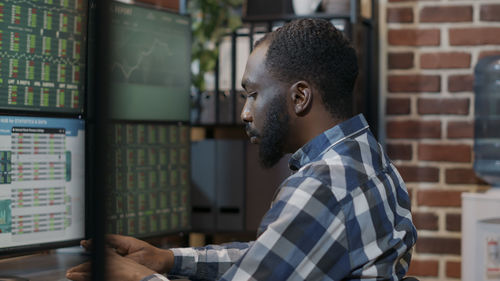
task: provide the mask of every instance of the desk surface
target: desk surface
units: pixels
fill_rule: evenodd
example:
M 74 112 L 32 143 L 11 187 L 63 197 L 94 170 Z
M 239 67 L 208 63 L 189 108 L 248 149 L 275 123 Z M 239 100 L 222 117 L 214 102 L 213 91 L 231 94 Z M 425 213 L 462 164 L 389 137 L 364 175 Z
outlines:
M 65 275 L 66 270 L 85 261 L 90 259 L 90 257 L 77 250 L 72 251 L 58 251 L 48 254 L 41 254 L 5 259 L 0 261 L 0 273 L 3 275 L 12 275 L 29 279 L 31 281 L 53 281 L 66 280 Z
M 0 275 L 7 275 L 21 277 L 28 279 L 31 281 L 66 281 L 65 274 L 67 269 L 91 259 L 89 255 L 84 253 L 79 247 L 73 247 L 55 251 L 49 254 L 41 254 L 5 259 L 0 259 Z M 179 277 L 171 280 L 182 281 L 190 281 L 187 279 L 178 279 Z

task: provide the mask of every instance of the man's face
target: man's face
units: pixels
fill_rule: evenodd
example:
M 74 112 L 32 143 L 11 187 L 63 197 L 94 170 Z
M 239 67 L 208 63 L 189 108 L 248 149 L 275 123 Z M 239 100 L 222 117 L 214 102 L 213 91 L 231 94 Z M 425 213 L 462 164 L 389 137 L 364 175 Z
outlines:
M 242 80 L 242 85 L 245 90 L 246 101 L 243 109 L 241 113 L 241 118 L 246 125 L 246 131 L 252 143 L 259 144 L 259 156 L 261 164 L 265 167 L 270 167 L 277 163 L 284 154 L 284 149 L 288 137 L 289 127 L 289 117 L 286 99 L 286 86 L 281 82 L 273 78 L 267 70 L 265 66 L 265 58 L 268 47 L 267 43 L 264 42 L 253 51 L 248 60 L 246 68 Z

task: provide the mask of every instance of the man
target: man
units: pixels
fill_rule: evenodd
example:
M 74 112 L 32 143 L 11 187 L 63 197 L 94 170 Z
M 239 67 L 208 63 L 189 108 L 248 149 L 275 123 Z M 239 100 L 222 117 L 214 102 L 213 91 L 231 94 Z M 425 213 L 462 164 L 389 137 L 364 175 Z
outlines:
M 302 19 L 290 23 L 267 35 L 258 42 L 248 61 L 242 82 L 247 100 L 241 114 L 252 143 L 258 143 L 261 162 L 265 166 L 272 166 L 286 153 L 294 153 L 288 165 L 294 173 L 282 183 L 270 209 L 262 220 L 256 241 L 198 248 L 185 248 L 162 250 L 130 237 L 111 236 L 108 243 L 118 252 L 109 254 L 109 279 L 130 280 L 168 280 L 155 272 L 187 276 L 193 280 L 324 280 L 399 280 L 406 274 L 411 256 L 411 249 L 416 240 L 416 231 L 411 220 L 409 197 L 402 179 L 371 133 L 362 114 L 350 119 L 353 87 L 358 72 L 355 52 L 341 32 L 335 29 L 328 21 L 316 19 Z M 68 271 L 68 278 L 81 281 L 89 265 L 83 265 Z

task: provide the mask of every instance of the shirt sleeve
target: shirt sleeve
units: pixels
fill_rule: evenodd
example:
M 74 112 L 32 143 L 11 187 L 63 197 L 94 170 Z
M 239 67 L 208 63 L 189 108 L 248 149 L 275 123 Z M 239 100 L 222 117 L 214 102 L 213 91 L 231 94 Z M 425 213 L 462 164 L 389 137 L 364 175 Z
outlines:
M 175 248 L 171 249 L 174 254 L 174 266 L 168 275 L 174 275 L 187 276 L 191 280 L 217 280 L 236 262 L 241 259 L 241 258 L 248 249 L 255 242 L 236 242 L 219 245 L 209 245 L 204 247 L 192 248 Z

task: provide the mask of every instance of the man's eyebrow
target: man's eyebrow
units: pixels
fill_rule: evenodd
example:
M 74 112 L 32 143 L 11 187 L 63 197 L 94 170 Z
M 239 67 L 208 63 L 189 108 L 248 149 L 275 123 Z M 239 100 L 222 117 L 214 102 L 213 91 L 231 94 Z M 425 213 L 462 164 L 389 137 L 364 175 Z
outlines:
M 246 80 L 242 80 L 241 84 L 242 88 L 246 90 L 246 86 L 248 83 L 248 79 L 244 79 Z
M 254 84 L 250 79 L 246 78 L 243 81 L 242 79 L 241 85 L 246 91 L 247 89 L 247 87 L 250 86 L 250 87 Z

